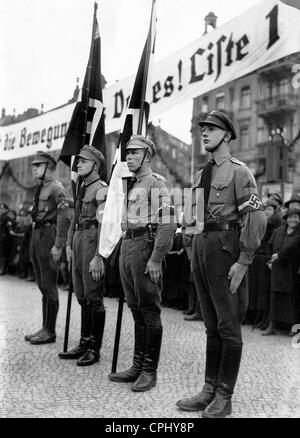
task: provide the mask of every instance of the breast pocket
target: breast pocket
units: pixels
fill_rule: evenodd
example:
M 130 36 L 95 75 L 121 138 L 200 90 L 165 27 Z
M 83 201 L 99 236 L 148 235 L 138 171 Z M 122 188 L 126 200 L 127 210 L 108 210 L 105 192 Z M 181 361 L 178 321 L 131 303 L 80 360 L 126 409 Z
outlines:
M 228 198 L 228 196 L 230 181 L 215 181 L 211 183 L 210 200 L 209 202 L 212 204 L 225 204 Z
M 47 212 L 53 209 L 56 205 L 54 200 L 52 196 L 50 195 L 48 195 L 44 194 L 46 195 L 41 195 L 39 199 L 39 211 L 42 212 Z
M 95 199 L 84 199 L 83 203 L 82 204 L 82 216 L 89 218 L 93 218 L 96 214 L 97 205 L 96 204 Z

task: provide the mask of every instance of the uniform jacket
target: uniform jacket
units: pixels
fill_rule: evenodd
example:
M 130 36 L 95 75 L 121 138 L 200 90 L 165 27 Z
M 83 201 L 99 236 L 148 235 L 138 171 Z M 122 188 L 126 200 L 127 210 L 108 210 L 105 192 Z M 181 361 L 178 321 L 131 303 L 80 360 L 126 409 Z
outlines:
M 150 260 L 160 263 L 165 255 L 170 249 L 172 245 L 172 240 L 177 227 L 174 218 L 174 209 L 171 205 L 170 192 L 165 178 L 158 174 L 154 173 L 149 169 L 141 174 L 137 175 L 137 180 L 128 194 L 128 202 L 122 217 L 122 230 L 144 228 L 149 224 L 153 224 L 156 228 L 154 247 Z
M 68 214 L 68 204 L 66 191 L 61 183 L 52 176 L 44 179 L 41 190 L 40 191 L 38 205 L 36 211 L 36 216 L 34 220 L 45 222 L 57 223 L 56 232 L 55 247 L 61 248 L 65 242 L 67 235 L 69 225 Z
M 85 194 L 82 200 L 81 207 L 79 202 L 76 201 L 75 210 L 69 229 L 67 241 L 67 245 L 72 247 L 72 243 L 74 234 L 76 229 L 76 224 L 81 223 L 93 221 L 98 221 L 99 225 L 98 227 L 97 240 L 99 243 L 99 237 L 107 193 L 107 187 L 106 183 L 99 179 L 86 186 Z M 98 252 L 98 244 L 97 248 L 96 255 Z
M 260 244 L 265 232 L 267 220 L 262 208 L 262 203 L 257 190 L 257 186 L 253 175 L 246 165 L 242 162 L 232 157 L 230 153 L 228 152 L 215 158 L 215 165 L 213 166 L 211 188 L 208 203 L 207 210 L 204 208 L 203 197 L 194 196 L 194 191 L 201 186 L 202 169 L 196 174 L 194 182 L 192 186 L 192 196 L 190 196 L 185 209 L 185 218 L 190 227 L 192 226 L 191 219 L 194 218 L 195 234 L 200 233 L 203 228 L 204 222 L 235 221 L 240 223 L 241 227 L 240 240 L 240 253 L 237 263 L 250 264 Z M 199 211 L 203 224 L 199 223 Z M 192 233 L 191 231 L 187 225 L 187 233 Z M 199 210 L 196 216 L 196 209 Z

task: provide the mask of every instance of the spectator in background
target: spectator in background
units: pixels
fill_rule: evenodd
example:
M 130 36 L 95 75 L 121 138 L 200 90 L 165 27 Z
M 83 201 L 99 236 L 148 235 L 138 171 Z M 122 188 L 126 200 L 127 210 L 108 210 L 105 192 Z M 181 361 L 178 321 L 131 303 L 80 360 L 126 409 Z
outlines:
M 269 264 L 271 271 L 271 296 L 269 320 L 269 324 L 267 330 L 262 334 L 266 336 L 277 334 L 276 327 L 279 323 L 286 328 L 290 329 L 296 321 L 295 309 L 296 297 L 297 272 L 299 267 L 299 261 L 297 257 L 288 260 L 273 257 Z M 291 244 L 300 234 L 300 209 L 289 209 L 286 216 L 286 225 L 277 228 L 273 233 L 269 242 L 269 255 L 277 254 Z
M 268 201 L 276 206 L 275 216 L 273 220 L 277 220 L 277 219 L 282 221 L 283 219 L 283 215 L 284 211 L 282 199 L 279 193 L 275 192 L 268 194 Z
M 267 218 L 267 229 L 260 246 L 253 260 L 252 265 L 249 266 L 249 294 L 248 321 L 252 319 L 255 328 L 266 329 L 268 324 L 268 317 L 270 301 L 270 271 L 267 266 L 267 264 L 269 257 L 267 250 L 268 243 L 274 230 L 282 225 L 282 220 L 276 212 L 278 207 L 277 203 L 272 200 L 268 200 L 264 207 L 264 211 Z
M 7 271 L 8 267 L 8 248 L 9 250 L 8 243 L 9 235 L 8 224 L 10 220 L 8 216 L 8 212 L 9 210 L 7 205 L 5 204 L 0 204 L 0 275 L 4 275 Z

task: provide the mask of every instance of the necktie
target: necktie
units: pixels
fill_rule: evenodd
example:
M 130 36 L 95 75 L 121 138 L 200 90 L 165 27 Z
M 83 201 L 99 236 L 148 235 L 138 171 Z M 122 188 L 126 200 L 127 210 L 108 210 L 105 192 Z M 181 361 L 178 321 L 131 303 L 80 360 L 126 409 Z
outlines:
M 85 184 L 82 184 L 79 191 L 78 198 L 78 208 L 79 214 L 81 213 L 82 203 L 84 196 L 85 196 L 86 186 Z
M 133 187 L 136 182 L 137 182 L 137 179 L 134 175 L 129 181 L 127 185 L 127 206 L 128 204 L 128 197 L 129 193 Z
M 207 207 L 210 191 L 211 185 L 212 171 L 212 167 L 215 162 L 213 161 L 215 160 L 210 160 L 204 168 L 202 173 L 201 182 L 201 186 L 204 190 L 204 202 Z
M 34 203 L 32 217 L 33 217 L 33 221 L 35 221 L 37 220 L 38 212 L 39 198 L 42 187 L 42 182 L 40 182 L 35 191 L 34 198 Z

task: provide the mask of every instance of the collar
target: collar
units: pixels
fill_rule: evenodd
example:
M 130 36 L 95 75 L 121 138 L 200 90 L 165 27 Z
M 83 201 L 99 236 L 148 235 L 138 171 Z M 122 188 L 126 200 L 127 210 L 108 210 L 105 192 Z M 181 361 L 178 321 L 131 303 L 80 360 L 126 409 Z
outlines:
M 212 158 L 213 158 L 215 162 L 218 167 L 226 161 L 231 159 L 232 156 L 228 150 L 218 150 L 212 154 Z
M 136 174 L 133 175 L 137 178 L 137 182 L 139 182 L 144 178 L 148 176 L 151 176 L 153 173 L 151 169 L 152 168 L 147 168 L 149 169 L 142 170 Z
M 49 177 L 45 176 L 45 177 L 42 184 L 43 184 L 44 188 L 45 187 L 55 180 L 54 176 L 52 175 L 47 176 Z

